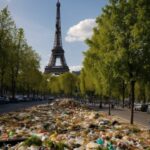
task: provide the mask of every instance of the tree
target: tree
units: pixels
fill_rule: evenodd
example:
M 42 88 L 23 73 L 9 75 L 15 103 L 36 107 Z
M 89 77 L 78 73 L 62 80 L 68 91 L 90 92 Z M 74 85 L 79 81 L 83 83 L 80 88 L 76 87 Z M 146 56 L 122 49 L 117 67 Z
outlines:
M 95 86 L 91 77 L 89 76 L 92 74 L 88 73 L 88 71 L 84 69 L 82 69 L 80 76 L 80 90 L 82 95 L 84 96 L 89 95 L 89 96 L 95 94 L 96 93 L 95 90 Z
M 10 54 L 9 61 L 10 72 L 11 82 L 12 99 L 15 99 L 17 79 L 18 79 L 19 72 L 21 69 L 21 64 L 23 55 L 23 51 L 25 47 L 26 41 L 25 43 L 24 33 L 23 29 L 19 28 L 21 29 L 15 29 L 14 27 L 13 31 L 14 31 L 13 35 L 13 39 L 11 48 L 9 54 Z
M 117 58 L 115 71 L 125 80 L 127 80 L 130 82 L 131 100 L 131 118 L 130 123 L 133 124 L 133 118 L 135 95 L 135 84 L 138 79 L 142 80 L 145 78 L 145 74 L 148 74 L 150 67 L 149 69 L 150 62 L 149 58 L 150 54 L 149 47 L 150 49 L 149 40 L 150 33 L 149 29 L 150 21 L 150 16 L 148 10 L 150 10 L 150 4 L 148 1 L 140 0 L 138 1 L 132 0 L 123 3 L 121 3 L 121 1 L 119 6 L 116 2 L 115 6 L 119 8 L 119 12 L 124 12 L 122 17 L 119 13 L 117 17 L 121 16 L 122 20 L 119 22 L 114 19 L 114 24 L 117 24 L 118 29 L 115 32 L 116 36 L 116 41 L 119 41 L 119 39 L 122 39 L 121 42 L 115 42 L 116 48 L 117 49 L 122 52 L 121 57 Z
M 40 83 L 39 90 L 40 88 L 40 93 L 42 93 L 45 98 L 45 95 L 50 94 L 50 90 L 51 92 L 49 85 L 49 83 L 51 79 L 51 74 L 42 74 L 42 81 Z
M 59 78 L 60 82 L 61 89 L 66 96 L 73 96 L 75 93 L 77 89 L 77 76 L 71 73 L 65 73 L 59 76 L 61 77 Z
M 15 99 L 15 95 L 17 92 L 17 90 L 20 91 L 20 86 L 22 90 L 25 90 L 26 84 L 28 87 L 28 94 L 29 92 L 29 88 L 33 90 L 34 89 L 39 90 L 39 81 L 42 80 L 42 75 L 40 71 L 39 70 L 39 65 L 40 59 L 38 55 L 27 43 L 25 38 L 24 31 L 22 28 L 16 28 L 16 26 L 8 10 L 8 8 L 4 8 L 0 13 L 0 94 L 2 97 L 4 93 L 4 89 L 5 89 L 9 90 L 12 94 L 12 99 Z M 22 85 L 25 83 L 25 86 Z
M 34 92 L 39 90 L 40 84 L 42 81 L 42 75 L 40 71 L 39 70 L 39 63 L 40 59 L 38 55 L 35 51 L 34 52 L 31 46 L 30 48 L 27 44 L 25 48 L 26 49 L 24 49 L 22 57 L 21 70 L 20 74 L 21 78 L 21 81 L 22 85 L 26 88 L 23 90 L 27 91 L 28 98 L 31 92 L 35 93 Z
M 61 94 L 62 93 L 60 84 L 59 77 L 53 76 L 52 76 L 49 82 L 49 85 L 48 85 L 50 89 L 51 93 L 51 94 L 56 95 Z
M 135 84 L 137 80 L 144 80 L 149 73 L 150 69 L 150 49 L 149 51 L 150 45 L 150 32 L 149 28 L 150 24 L 150 17 L 149 13 L 150 7 L 150 2 L 143 0 L 136 1 L 132 0 L 127 1 L 125 0 L 119 1 L 121 0 L 110 0 L 110 3 L 103 10 L 102 15 L 97 18 L 97 27 L 95 27 L 93 36 L 90 40 L 86 40 L 89 46 L 89 50 L 85 54 L 85 60 L 84 67 L 92 74 L 94 79 L 98 81 L 102 86 L 101 91 L 105 92 L 105 90 L 110 92 L 106 93 L 111 93 L 114 83 L 115 79 L 120 79 L 127 83 L 130 82 L 131 108 L 131 124 L 133 124 L 133 118 L 135 94 Z
M 11 31 L 14 27 L 15 25 L 11 17 L 10 16 L 10 12 L 9 14 L 8 8 L 4 8 L 1 12 L 0 10 L 0 95 L 3 96 L 4 88 L 4 80 L 5 80 L 4 76 L 6 75 L 6 71 L 8 66 L 8 62 L 9 52 L 12 42 L 11 44 Z

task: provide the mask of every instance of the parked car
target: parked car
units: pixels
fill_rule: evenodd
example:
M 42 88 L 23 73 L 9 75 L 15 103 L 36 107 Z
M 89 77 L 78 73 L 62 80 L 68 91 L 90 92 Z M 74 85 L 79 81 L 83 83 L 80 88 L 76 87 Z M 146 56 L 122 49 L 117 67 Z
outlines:
M 134 106 L 134 110 L 137 111 L 141 111 L 142 104 L 138 103 L 135 103 Z
M 24 100 L 23 96 L 16 96 L 17 103 L 18 102 L 23 102 Z
M 23 96 L 24 103 L 25 102 L 27 102 L 33 100 L 31 98 L 27 96 Z
M 147 112 L 148 106 L 148 104 L 142 104 L 141 109 L 142 112 Z
M 150 113 L 150 104 L 148 104 L 147 113 Z
M 5 96 L 5 102 L 6 104 L 10 102 L 10 100 L 8 96 Z
M 48 103 L 51 103 L 54 99 L 55 101 L 55 97 L 51 96 L 48 98 Z
M 4 97 L 0 97 L 0 104 L 4 104 L 5 102 L 5 101 Z
M 53 96 L 51 96 L 47 99 L 51 101 L 55 99 Z
M 10 102 L 9 98 L 7 96 L 3 96 L 3 98 L 1 95 L 0 100 L 0 104 L 6 104 Z

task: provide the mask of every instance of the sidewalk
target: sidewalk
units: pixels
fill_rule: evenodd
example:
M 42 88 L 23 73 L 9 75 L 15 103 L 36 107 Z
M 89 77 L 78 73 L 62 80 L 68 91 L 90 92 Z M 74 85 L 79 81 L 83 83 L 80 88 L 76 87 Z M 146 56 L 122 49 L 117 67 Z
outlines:
M 150 129 L 150 114 L 146 113 L 147 112 L 135 111 L 134 114 L 134 124 L 136 124 L 143 128 Z M 119 107 L 117 108 L 111 109 L 111 114 L 119 117 L 120 118 L 124 119 L 125 121 L 130 122 L 130 109 L 126 108 L 122 109 L 124 108 Z M 100 108 L 97 106 L 93 106 L 93 105 L 89 107 L 95 110 L 104 112 L 108 112 L 108 108 L 106 107 Z

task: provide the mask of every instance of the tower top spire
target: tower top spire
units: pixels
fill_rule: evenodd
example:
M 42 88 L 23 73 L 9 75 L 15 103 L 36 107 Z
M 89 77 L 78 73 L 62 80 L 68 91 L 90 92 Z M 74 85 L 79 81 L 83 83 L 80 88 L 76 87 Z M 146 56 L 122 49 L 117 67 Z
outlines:
M 56 19 L 55 34 L 54 47 L 62 47 L 62 43 L 61 30 L 61 22 L 60 7 L 60 0 L 57 0 L 57 6 L 56 15 Z
M 56 3 L 57 7 L 60 7 L 61 3 L 60 5 L 60 0 L 57 0 L 57 5 Z

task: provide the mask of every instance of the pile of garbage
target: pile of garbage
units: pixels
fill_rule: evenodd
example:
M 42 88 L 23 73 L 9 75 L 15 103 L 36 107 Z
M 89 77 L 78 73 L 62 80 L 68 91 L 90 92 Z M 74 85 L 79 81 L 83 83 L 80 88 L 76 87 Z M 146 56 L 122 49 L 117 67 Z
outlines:
M 130 125 L 119 120 L 112 116 L 108 116 L 107 114 L 90 110 L 83 107 L 77 102 L 70 100 L 65 99 L 48 104 L 38 106 L 18 112 L 9 113 L 4 115 L 0 116 L 0 145 L 2 149 L 6 148 L 10 150 L 150 150 L 150 133 L 148 130 L 140 129 L 135 126 L 130 126 Z
M 77 101 L 72 100 L 74 99 L 59 99 L 61 100 L 57 100 L 53 103 L 51 105 L 55 107 L 62 108 L 71 108 L 78 107 L 82 107 L 80 103 Z

